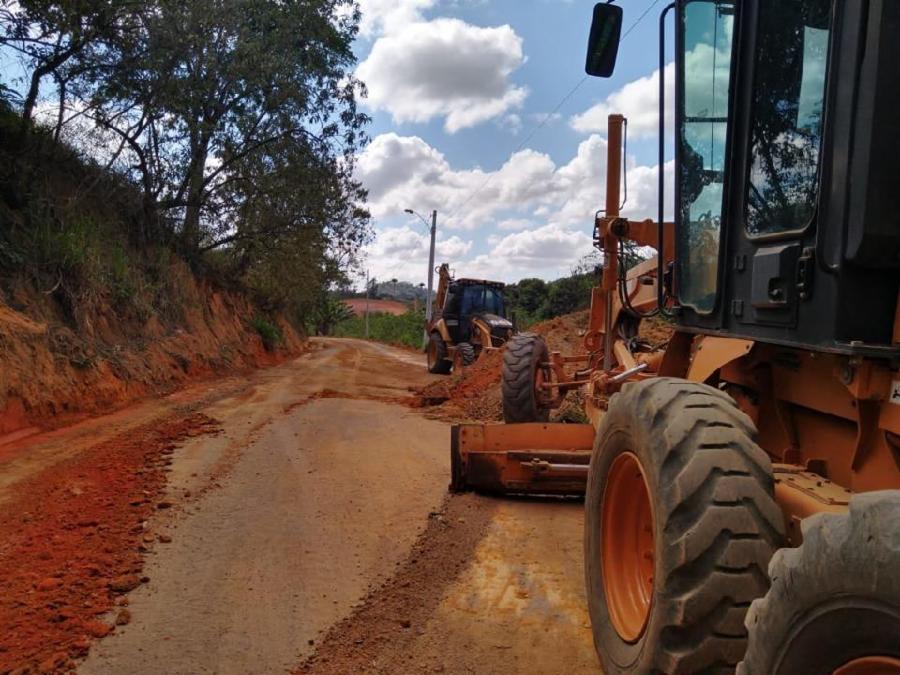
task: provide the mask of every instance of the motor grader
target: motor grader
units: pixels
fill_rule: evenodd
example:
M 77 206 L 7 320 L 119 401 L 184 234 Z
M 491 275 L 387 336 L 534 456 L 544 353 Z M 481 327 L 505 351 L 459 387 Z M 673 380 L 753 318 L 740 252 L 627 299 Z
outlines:
M 595 646 L 605 674 L 737 672 L 756 675 L 807 673 L 900 673 L 900 223 L 894 192 L 900 184 L 900 5 L 896 0 L 677 0 L 660 15 L 659 208 L 652 221 L 620 217 L 624 117 L 609 117 L 605 209 L 595 217 L 595 242 L 605 257 L 580 355 L 551 354 L 537 335 L 514 337 L 504 357 L 504 412 L 511 425 L 462 425 L 452 430 L 452 488 L 514 493 L 585 494 L 584 560 L 586 592 Z M 607 78 L 613 72 L 622 22 L 621 7 L 601 3 L 594 8 L 586 72 Z M 666 21 L 674 16 L 674 220 L 664 220 Z M 583 389 L 590 425 L 547 424 L 547 413 L 571 389 Z M 671 320 L 675 333 L 662 349 L 640 340 L 640 323 L 652 314 Z M 626 270 L 622 250 L 625 241 L 657 249 L 655 258 Z
M 438 268 L 439 282 L 433 305 L 433 319 L 425 326 L 428 339 L 426 346 L 427 368 L 430 373 L 449 374 L 453 369 L 470 365 L 482 356 L 501 348 L 514 333 L 513 323 L 507 319 L 503 294 L 504 284 L 500 282 L 466 278 L 454 279 L 448 263 L 444 263 Z

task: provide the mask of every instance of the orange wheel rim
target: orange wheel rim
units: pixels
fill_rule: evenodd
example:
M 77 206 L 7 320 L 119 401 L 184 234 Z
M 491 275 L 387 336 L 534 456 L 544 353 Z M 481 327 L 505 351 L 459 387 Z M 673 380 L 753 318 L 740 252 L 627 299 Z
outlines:
M 834 671 L 834 675 L 896 675 L 900 674 L 900 660 L 892 657 L 880 656 L 868 656 L 852 660 L 843 666 Z
M 618 634 L 624 641 L 632 643 L 638 640 L 646 628 L 652 602 L 655 548 L 653 515 L 646 478 L 638 458 L 632 452 L 623 452 L 613 461 L 603 494 L 602 511 L 601 561 L 604 589 L 611 621 Z

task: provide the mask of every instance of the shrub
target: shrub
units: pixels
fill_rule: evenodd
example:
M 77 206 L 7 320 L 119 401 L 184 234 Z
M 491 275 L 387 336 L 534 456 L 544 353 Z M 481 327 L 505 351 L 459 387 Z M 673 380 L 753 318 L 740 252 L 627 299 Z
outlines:
M 251 326 L 260 336 L 266 349 L 270 351 L 274 350 L 283 340 L 283 336 L 279 327 L 264 317 L 258 316 L 249 322 Z
M 397 345 L 402 345 L 418 349 L 422 347 L 425 321 L 423 312 L 410 310 L 399 316 L 383 313 L 369 314 L 369 339 Z M 344 337 L 365 338 L 365 316 L 354 316 L 337 324 L 334 331 L 334 335 Z

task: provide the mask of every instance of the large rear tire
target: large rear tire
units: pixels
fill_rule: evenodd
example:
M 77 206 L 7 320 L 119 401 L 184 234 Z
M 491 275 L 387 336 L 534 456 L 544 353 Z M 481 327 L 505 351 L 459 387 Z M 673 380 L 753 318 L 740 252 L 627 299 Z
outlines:
M 541 365 L 548 361 L 549 353 L 544 339 L 535 333 L 518 333 L 511 338 L 503 355 L 502 374 L 502 402 L 504 423 L 546 422 L 549 418 L 550 407 L 543 402 L 543 393 L 539 389 L 539 382 L 549 381 L 549 372 Z
M 803 543 L 799 548 L 778 550 L 768 568 L 773 583 L 766 596 L 753 602 L 745 620 L 749 635 L 748 650 L 737 672 L 742 675 L 783 675 L 802 672 L 859 674 L 866 672 L 879 674 L 900 673 L 900 490 L 861 494 L 853 497 L 847 514 L 818 514 L 802 521 Z
M 445 343 L 438 332 L 430 333 L 428 345 L 426 347 L 428 373 L 436 374 L 449 374 L 453 365 L 447 358 L 447 348 Z
M 774 486 L 770 458 L 754 443 L 755 427 L 724 393 L 710 387 L 674 378 L 655 378 L 628 385 L 612 399 L 598 430 L 592 456 L 585 503 L 585 563 L 586 589 L 595 645 L 604 673 L 664 673 L 733 672 L 747 645 L 743 619 L 751 601 L 764 594 L 768 586 L 767 564 L 783 538 L 783 516 L 773 497 Z

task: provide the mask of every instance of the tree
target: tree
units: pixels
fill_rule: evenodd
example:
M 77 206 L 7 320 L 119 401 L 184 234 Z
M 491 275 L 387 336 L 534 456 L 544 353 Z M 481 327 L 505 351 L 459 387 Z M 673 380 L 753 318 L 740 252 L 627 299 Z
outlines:
M 92 104 L 99 110 L 97 121 L 121 137 L 132 155 L 131 170 L 144 189 L 146 202 L 175 220 L 184 251 L 194 259 L 199 252 L 235 242 L 234 224 L 255 208 L 254 202 L 269 196 L 278 180 L 269 180 L 270 172 L 303 178 L 314 192 L 317 179 L 327 178 L 329 192 L 317 205 L 330 201 L 330 219 L 346 215 L 347 204 L 363 196 L 351 177 L 355 153 L 366 139 L 361 129 L 368 119 L 356 110 L 356 97 L 363 89 L 351 72 L 358 11 L 347 13 L 338 10 L 356 5 L 348 0 L 313 0 L 275 3 L 264 0 L 155 0 L 152 12 L 145 13 L 140 39 L 123 39 L 119 45 L 121 56 L 111 67 L 111 75 L 91 91 Z M 269 235 L 272 228 L 257 228 L 259 238 Z M 357 211 L 354 222 L 367 221 L 367 214 Z
M 527 278 L 519 281 L 517 285 L 518 298 L 518 305 L 526 312 L 531 315 L 536 314 L 541 307 L 546 303 L 547 297 L 547 285 L 542 279 L 534 278 Z
M 365 90 L 353 76 L 355 58 L 352 49 L 360 16 L 355 0 L 74 0 L 63 2 L 0 0 L 0 51 L 19 54 L 28 71 L 21 98 L 23 127 L 29 129 L 45 77 L 55 78 L 59 100 L 58 135 L 67 98 L 78 116 L 100 130 L 106 168 L 116 174 L 116 183 L 139 189 L 142 217 L 128 218 L 129 236 L 134 244 L 163 243 L 176 247 L 196 269 L 215 268 L 250 289 L 267 309 L 286 309 L 299 317 L 314 308 L 318 291 L 346 281 L 345 273 L 356 265 L 358 252 L 371 236 L 365 191 L 353 177 L 355 156 L 367 140 L 364 128 L 369 119 L 357 110 L 357 99 Z M 29 170 L 40 171 L 39 161 L 28 167 L 32 152 L 20 152 L 23 167 L 12 171 L 19 179 L 15 191 L 27 196 Z M 98 160 L 96 148 L 86 144 L 79 148 L 89 160 Z M 3 84 L 0 100 L 13 100 L 11 90 Z
M 318 335 L 331 335 L 336 325 L 351 318 L 354 315 L 347 303 L 330 293 L 322 292 L 319 297 L 312 315 L 315 333 Z
M 583 275 L 574 275 L 555 280 L 549 286 L 547 302 L 545 308 L 545 318 L 549 318 L 572 312 L 587 307 L 590 302 L 590 290 L 592 282 Z
M 28 71 L 22 99 L 21 117 L 25 126 L 32 121 L 39 98 L 41 82 L 51 76 L 56 82 L 59 100 L 60 118 L 63 114 L 68 81 L 87 66 L 83 58 L 96 43 L 109 38 L 116 29 L 117 22 L 126 4 L 109 0 L 74 0 L 67 2 L 49 2 L 42 0 L 24 0 L 18 2 L 3 0 L 0 4 L 0 46 L 21 58 Z

